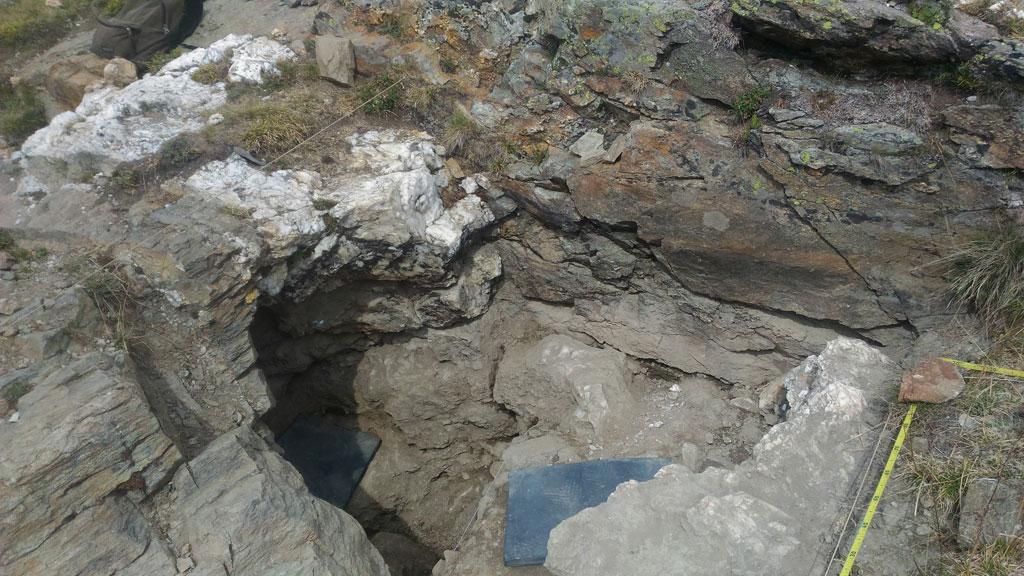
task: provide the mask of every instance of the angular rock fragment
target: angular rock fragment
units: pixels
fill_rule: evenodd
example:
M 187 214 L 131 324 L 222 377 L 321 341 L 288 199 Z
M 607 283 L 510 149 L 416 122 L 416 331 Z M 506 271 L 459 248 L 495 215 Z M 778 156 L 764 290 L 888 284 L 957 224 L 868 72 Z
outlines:
M 344 86 L 350 86 L 354 82 L 355 72 L 355 54 L 352 43 L 349 39 L 326 35 L 316 37 L 315 44 L 316 60 L 320 76 L 334 81 Z
M 903 375 L 899 396 L 899 402 L 923 402 L 936 404 L 946 402 L 955 398 L 962 392 L 965 386 L 965 381 L 957 368 L 950 363 L 938 358 L 931 358 Z

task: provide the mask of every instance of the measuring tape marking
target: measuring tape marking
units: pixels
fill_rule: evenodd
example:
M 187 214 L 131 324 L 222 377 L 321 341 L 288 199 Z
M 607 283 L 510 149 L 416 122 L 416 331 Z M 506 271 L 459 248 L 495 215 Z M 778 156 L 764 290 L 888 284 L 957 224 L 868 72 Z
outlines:
M 856 560 L 883 494 L 905 440 L 909 428 L 917 408 L 917 404 L 911 404 L 905 416 L 875 490 L 843 566 L 839 576 L 849 576 Z
M 948 362 L 954 365 L 968 370 L 999 374 L 1019 378 L 1024 378 L 1024 370 L 1018 370 L 1002 367 L 979 364 L 948 358 L 941 358 L 941 360 Z

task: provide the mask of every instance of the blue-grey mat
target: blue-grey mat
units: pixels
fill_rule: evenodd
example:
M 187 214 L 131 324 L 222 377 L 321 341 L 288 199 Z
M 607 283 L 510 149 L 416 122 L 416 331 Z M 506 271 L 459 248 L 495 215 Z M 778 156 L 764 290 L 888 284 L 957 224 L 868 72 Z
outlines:
M 647 481 L 661 468 L 671 462 L 667 459 L 641 458 L 599 460 L 537 468 L 513 470 L 509 474 L 504 550 L 504 563 L 509 566 L 540 565 L 546 558 L 549 532 L 562 521 L 585 509 L 605 502 L 618 485 L 629 480 Z
M 306 415 L 298 418 L 277 440 L 284 452 L 284 456 L 301 473 L 308 488 L 312 494 L 341 508 L 346 506 L 380 445 L 380 438 L 365 432 L 344 429 L 319 416 Z

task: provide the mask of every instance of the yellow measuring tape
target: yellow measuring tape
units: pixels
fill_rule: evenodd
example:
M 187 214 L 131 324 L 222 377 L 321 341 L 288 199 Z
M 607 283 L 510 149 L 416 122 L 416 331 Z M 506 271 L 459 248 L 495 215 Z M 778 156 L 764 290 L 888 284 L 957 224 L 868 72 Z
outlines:
M 849 576 L 874 516 L 905 440 L 907 432 L 917 408 L 917 404 L 911 404 L 904 418 L 887 461 L 863 519 L 841 570 L 840 576 Z
M 875 490 L 843 566 L 839 576 L 849 576 L 852 570 L 866 535 L 905 441 L 907 433 L 917 408 L 917 404 L 911 404 L 905 416 Z M 964 369 L 1009 376 L 1024 379 L 1024 371 L 1001 367 L 972 363 L 949 358 L 942 358 L 942 360 Z
M 1020 378 L 1024 378 L 1024 371 L 995 366 L 985 365 L 972 363 L 949 358 L 942 358 L 942 360 L 962 368 L 970 370 L 997 374 Z

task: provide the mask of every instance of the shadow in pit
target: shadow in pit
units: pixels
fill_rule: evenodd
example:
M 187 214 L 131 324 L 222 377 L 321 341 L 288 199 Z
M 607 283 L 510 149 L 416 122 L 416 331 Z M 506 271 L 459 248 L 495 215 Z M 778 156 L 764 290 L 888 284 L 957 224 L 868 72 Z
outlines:
M 353 383 L 366 344 L 342 335 L 319 335 L 304 339 L 297 339 L 278 330 L 273 312 L 262 308 L 256 316 L 251 333 L 257 354 L 257 361 L 265 376 L 275 404 L 262 419 L 273 432 L 284 456 L 300 474 L 311 494 L 347 512 L 360 522 L 374 546 L 381 552 L 392 576 L 428 576 L 440 556 L 413 537 L 413 532 L 396 511 L 385 507 L 358 486 L 382 441 L 376 435 L 360 429 Z

